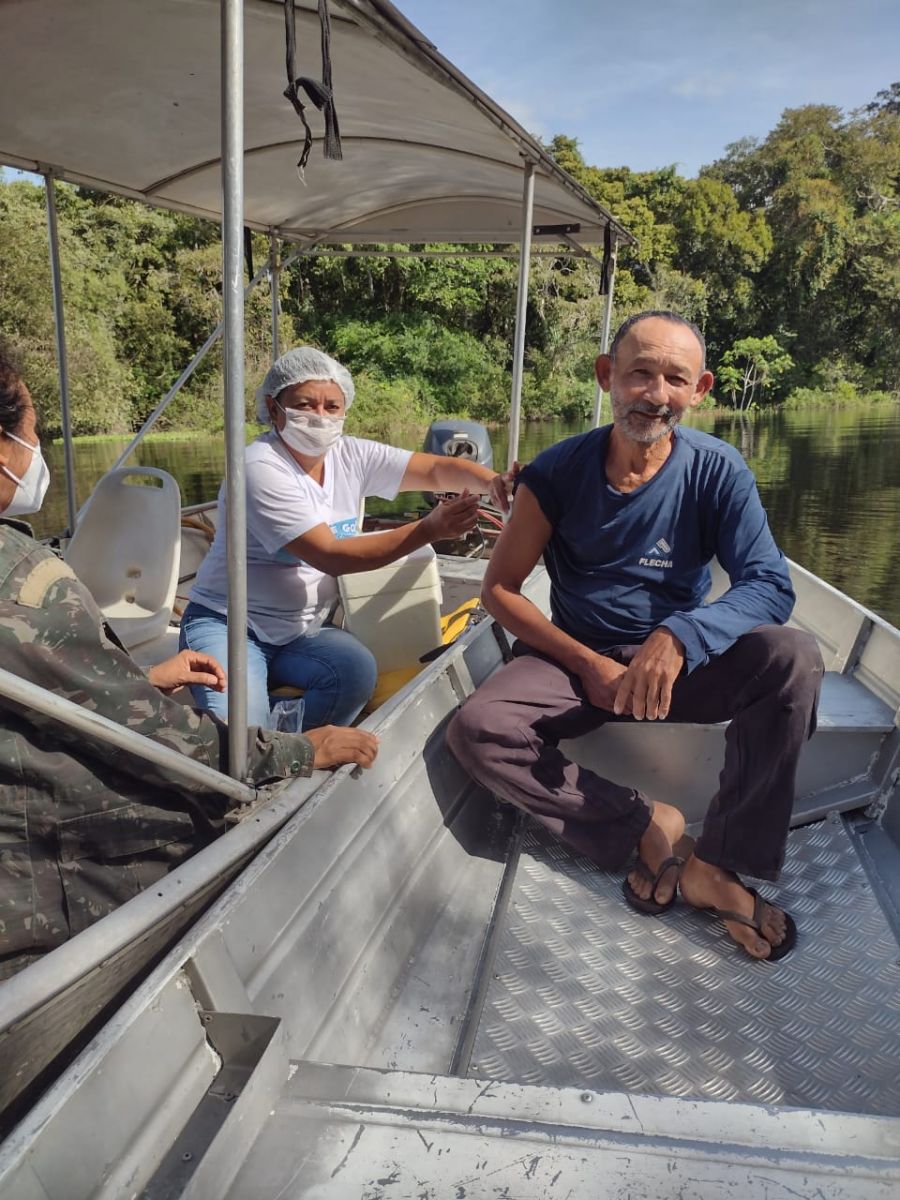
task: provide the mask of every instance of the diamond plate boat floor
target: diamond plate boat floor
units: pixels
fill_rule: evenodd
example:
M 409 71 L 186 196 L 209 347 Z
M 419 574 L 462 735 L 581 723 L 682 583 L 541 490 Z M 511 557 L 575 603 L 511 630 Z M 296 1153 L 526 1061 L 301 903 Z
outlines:
M 572 1086 L 661 1096 L 729 1100 L 895 1116 L 900 1114 L 900 952 L 844 824 L 838 818 L 792 831 L 780 884 L 759 884 L 793 914 L 800 932 L 793 954 L 778 964 L 755 963 L 730 941 L 722 924 L 700 916 L 681 903 L 661 918 L 644 917 L 623 905 L 620 877 L 600 872 L 536 826 L 527 830 L 468 1070 L 470 1076 L 529 1084 Z

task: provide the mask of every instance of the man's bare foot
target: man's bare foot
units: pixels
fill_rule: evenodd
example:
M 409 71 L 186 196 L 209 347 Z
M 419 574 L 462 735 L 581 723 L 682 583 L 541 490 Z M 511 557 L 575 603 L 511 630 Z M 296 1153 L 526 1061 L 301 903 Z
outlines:
M 627 877 L 628 883 L 635 894 L 643 900 L 653 899 L 661 905 L 666 905 L 674 897 L 678 881 L 678 869 L 674 864 L 666 871 L 658 882 L 654 892 L 652 888 L 652 881 L 662 863 L 673 854 L 673 846 L 683 836 L 685 828 L 684 818 L 680 811 L 672 806 L 659 802 L 652 802 L 652 814 L 651 821 L 638 844 L 637 854 L 649 870 L 650 877 L 635 867 Z
M 753 919 L 755 903 L 753 895 L 739 882 L 733 874 L 705 862 L 692 855 L 681 870 L 679 885 L 683 899 L 691 906 L 701 909 L 720 909 L 741 914 L 749 920 Z M 723 920 L 731 937 L 753 957 L 759 959 L 769 958 L 777 947 L 781 946 L 788 934 L 788 919 L 783 911 L 767 903 L 763 903 L 760 921 L 760 931 L 735 921 Z

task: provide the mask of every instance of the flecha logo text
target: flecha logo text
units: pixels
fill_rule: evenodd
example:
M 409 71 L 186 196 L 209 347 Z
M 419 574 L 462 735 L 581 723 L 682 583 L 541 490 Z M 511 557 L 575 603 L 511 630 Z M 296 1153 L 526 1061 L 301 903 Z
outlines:
M 659 538 L 655 544 L 639 560 L 639 565 L 658 568 L 672 568 L 673 560 L 664 556 L 671 553 L 672 547 L 664 538 Z

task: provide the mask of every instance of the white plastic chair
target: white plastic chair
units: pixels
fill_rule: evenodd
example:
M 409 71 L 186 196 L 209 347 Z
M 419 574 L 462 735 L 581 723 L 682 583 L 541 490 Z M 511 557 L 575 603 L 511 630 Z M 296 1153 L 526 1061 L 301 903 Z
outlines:
M 419 657 L 441 645 L 441 584 L 435 552 L 429 544 L 381 568 L 338 577 L 338 588 L 344 615 L 343 627 L 364 644 L 375 656 L 379 673 L 419 666 Z
M 171 618 L 179 571 L 181 495 L 177 483 L 170 474 L 152 467 L 129 467 L 111 471 L 100 480 L 80 514 L 73 537 L 65 550 L 65 559 L 92 594 L 106 620 L 127 649 L 139 646 L 163 635 Z M 155 481 L 149 484 L 133 482 L 137 478 Z

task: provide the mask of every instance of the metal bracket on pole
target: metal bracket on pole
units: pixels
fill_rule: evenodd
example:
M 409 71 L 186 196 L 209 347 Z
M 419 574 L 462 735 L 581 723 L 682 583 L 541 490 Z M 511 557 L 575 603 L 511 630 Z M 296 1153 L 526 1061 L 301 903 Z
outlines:
M 281 268 L 279 258 L 279 242 L 276 234 L 271 233 L 269 244 L 269 273 L 271 304 L 271 350 L 273 364 L 280 356 L 280 327 L 279 323 L 280 309 L 280 282 Z
M 244 365 L 243 211 L 244 203 L 243 168 L 243 65 L 244 53 L 243 0 L 221 0 L 222 189 L 223 193 L 223 297 L 227 531 L 226 550 L 228 577 L 228 720 L 231 731 L 243 731 L 247 726 L 247 614 Z M 247 773 L 246 737 L 229 737 L 229 774 L 242 781 Z
M 565 234 L 562 238 L 563 242 L 570 248 L 570 256 L 589 261 L 594 265 L 602 269 L 602 264 L 595 254 L 579 244 L 572 236 Z
M 508 457 L 507 468 L 511 468 L 518 456 L 521 416 L 521 399 L 523 374 L 525 336 L 534 200 L 534 178 L 535 162 L 526 159 L 523 192 L 523 215 L 517 293 L 515 337 L 512 370 L 512 383 Z
M 574 223 L 534 225 L 532 230 L 533 236 L 548 236 L 553 235 L 564 238 L 567 242 L 571 240 L 571 236 L 580 232 L 581 228 L 581 223 Z
M 53 294 L 53 304 L 61 403 L 61 422 L 64 445 L 64 452 L 68 523 L 68 534 L 74 533 L 77 516 L 76 484 L 69 398 L 70 395 L 62 286 L 60 269 L 58 227 L 55 197 L 55 184 L 52 172 L 48 169 L 44 173 L 51 275 Z
M 617 258 L 618 242 L 613 232 L 609 273 L 609 283 L 604 310 L 601 335 L 600 354 L 607 354 L 609 346 Z M 598 381 L 596 388 L 592 420 L 592 427 L 596 428 L 601 424 L 603 391 Z
M 397 260 L 411 258 L 418 260 L 462 259 L 519 259 L 519 249 L 484 251 L 480 250 L 414 251 L 387 250 L 370 248 L 358 249 L 315 245 L 296 252 L 288 259 L 283 260 L 280 268 L 283 272 L 287 265 L 304 257 L 313 258 L 334 258 L 343 259 L 364 258 Z M 587 258 L 596 263 L 595 257 L 572 241 L 573 250 L 562 245 L 549 249 L 539 249 L 532 247 L 531 258 L 541 257 L 552 260 L 562 258 Z

